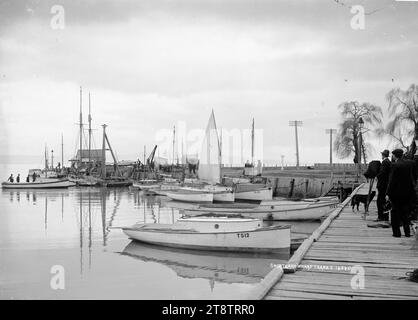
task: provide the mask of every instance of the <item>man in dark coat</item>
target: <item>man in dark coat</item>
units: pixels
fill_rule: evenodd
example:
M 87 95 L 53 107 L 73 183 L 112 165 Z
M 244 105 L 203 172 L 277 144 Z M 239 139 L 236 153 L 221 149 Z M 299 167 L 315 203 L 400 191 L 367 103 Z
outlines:
M 378 217 L 376 222 L 383 221 L 389 221 L 389 214 L 384 212 L 384 206 L 386 202 L 385 196 L 388 184 L 391 167 L 391 162 L 389 159 L 389 150 L 385 150 L 381 152 L 382 158 L 382 162 L 379 171 L 377 175 L 377 186 L 378 194 L 377 201 Z
M 415 175 L 414 168 L 411 164 L 411 161 L 403 160 L 403 150 L 397 149 L 392 151 L 394 163 L 393 163 L 390 174 L 386 194 L 392 203 L 391 218 L 391 224 L 394 237 L 401 237 L 400 226 L 402 223 L 404 231 L 406 237 L 410 237 L 410 215 L 412 207 L 415 202 L 415 181 L 414 179 Z

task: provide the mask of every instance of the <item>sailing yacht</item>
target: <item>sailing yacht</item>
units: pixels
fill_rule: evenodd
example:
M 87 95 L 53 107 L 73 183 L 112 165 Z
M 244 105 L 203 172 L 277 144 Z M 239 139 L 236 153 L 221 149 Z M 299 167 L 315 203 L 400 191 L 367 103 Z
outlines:
M 221 181 L 221 151 L 214 113 L 213 109 L 207 125 L 200 155 L 198 174 L 199 179 L 198 182 L 189 183 L 185 186 L 180 188 L 175 192 L 170 192 L 166 195 L 174 200 L 186 202 L 235 202 L 235 195 L 232 188 L 220 185 Z
M 272 200 L 273 196 L 273 191 L 271 187 L 266 184 L 262 183 L 243 182 L 235 184 L 235 199 L 239 200 L 248 201 L 261 201 Z M 251 147 L 251 163 L 245 165 L 244 170 L 245 176 L 248 176 L 252 178 L 256 176 L 261 175 L 262 169 L 260 160 L 257 167 L 254 166 L 254 138 L 255 134 L 254 125 L 254 118 L 252 122 L 251 139 L 252 142 Z

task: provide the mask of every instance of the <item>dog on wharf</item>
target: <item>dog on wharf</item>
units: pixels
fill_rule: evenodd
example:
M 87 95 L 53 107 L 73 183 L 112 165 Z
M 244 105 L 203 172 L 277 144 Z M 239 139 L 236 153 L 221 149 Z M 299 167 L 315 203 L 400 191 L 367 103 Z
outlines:
M 351 200 L 351 206 L 353 211 L 354 211 L 355 206 L 358 212 L 360 203 L 363 203 L 364 205 L 365 212 L 368 212 L 368 209 L 369 205 L 375 196 L 376 195 L 376 191 L 372 191 L 369 196 L 366 194 L 354 194 Z

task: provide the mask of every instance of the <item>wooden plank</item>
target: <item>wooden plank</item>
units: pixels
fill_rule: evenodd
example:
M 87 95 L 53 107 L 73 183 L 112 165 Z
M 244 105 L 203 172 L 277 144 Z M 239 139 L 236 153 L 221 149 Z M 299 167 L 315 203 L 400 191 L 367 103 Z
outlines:
M 281 283 L 279 287 L 283 290 L 289 290 L 307 292 L 315 293 L 336 294 L 341 294 L 355 296 L 366 296 L 387 297 L 385 298 L 391 297 L 395 298 L 396 297 L 404 299 L 410 297 L 414 297 L 416 300 L 416 295 L 413 293 L 406 292 L 402 290 L 396 290 L 389 288 L 385 291 L 381 291 L 374 289 L 365 287 L 364 289 L 352 289 L 351 286 L 335 286 L 327 284 L 311 284 L 297 283 L 291 282 L 293 283 Z M 274 292 L 275 289 L 271 290 Z

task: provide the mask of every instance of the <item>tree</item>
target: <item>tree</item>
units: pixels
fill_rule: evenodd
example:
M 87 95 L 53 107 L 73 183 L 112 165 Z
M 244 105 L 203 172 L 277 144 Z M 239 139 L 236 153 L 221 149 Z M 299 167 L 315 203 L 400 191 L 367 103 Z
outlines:
M 393 89 L 385 96 L 389 103 L 388 109 L 391 119 L 386 127 L 386 133 L 391 136 L 399 137 L 400 133 L 403 132 L 404 138 L 400 137 L 403 146 L 407 149 L 406 156 L 412 159 L 417 149 L 415 141 L 418 139 L 418 85 L 413 84 L 406 90 L 402 90 L 398 88 Z M 405 137 L 412 138 L 412 141 L 408 149 L 406 146 Z
M 360 149 L 364 163 L 366 163 L 366 157 L 368 153 L 373 147 L 365 141 L 365 134 L 369 132 L 371 128 L 377 125 L 381 125 L 383 116 L 381 108 L 375 105 L 368 103 L 364 103 L 360 104 L 356 101 L 342 102 L 338 107 L 341 113 L 342 121 L 339 126 L 339 129 L 334 144 L 337 155 L 341 158 L 346 158 L 354 154 L 354 162 L 358 164 L 358 157 Z M 361 118 L 364 123 L 365 128 L 361 129 Z

